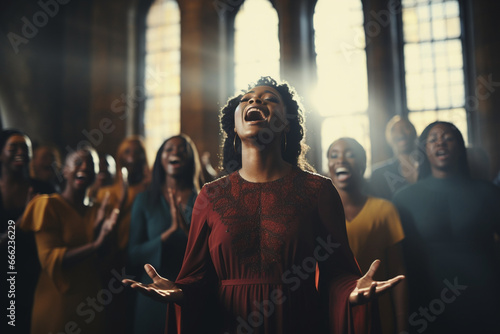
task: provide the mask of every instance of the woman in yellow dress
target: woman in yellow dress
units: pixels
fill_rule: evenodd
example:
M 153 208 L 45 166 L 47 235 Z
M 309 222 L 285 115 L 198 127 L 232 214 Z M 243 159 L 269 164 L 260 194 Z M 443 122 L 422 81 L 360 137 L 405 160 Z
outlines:
M 329 169 L 332 180 L 340 195 L 344 209 L 346 221 L 346 228 L 350 247 L 359 264 L 362 273 L 366 273 L 375 259 L 381 259 L 379 270 L 374 277 L 380 281 L 392 276 L 405 274 L 401 245 L 404 235 L 398 212 L 392 203 L 382 198 L 368 196 L 365 189 L 365 182 L 363 177 L 366 167 L 366 153 L 363 147 L 353 138 L 340 138 L 332 143 L 327 151 L 328 157 Z M 384 334 L 402 333 L 408 329 L 408 307 L 406 282 L 403 281 L 389 293 L 379 298 L 379 305 L 382 330 Z
M 112 291 L 102 289 L 96 264 L 96 253 L 102 249 L 115 225 L 119 212 L 116 208 L 107 220 L 103 220 L 104 210 L 99 210 L 98 218 L 94 222 L 91 218 L 93 209 L 84 204 L 87 190 L 94 180 L 98 163 L 97 156 L 92 149 L 81 149 L 70 154 L 66 159 L 63 171 L 65 186 L 62 194 L 40 195 L 34 198 L 26 208 L 20 228 L 34 232 L 37 246 L 39 260 L 42 268 L 35 293 L 32 320 L 31 334 L 64 333 L 103 333 L 102 327 L 105 305 L 112 296 Z

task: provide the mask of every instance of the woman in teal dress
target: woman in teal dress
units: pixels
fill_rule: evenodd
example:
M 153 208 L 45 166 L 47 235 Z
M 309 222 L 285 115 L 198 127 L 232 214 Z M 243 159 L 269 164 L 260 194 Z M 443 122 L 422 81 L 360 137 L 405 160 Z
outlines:
M 182 134 L 170 138 L 164 141 L 157 153 L 153 168 L 153 178 L 148 191 L 139 194 L 133 203 L 130 231 L 130 240 L 128 249 L 130 269 L 143 281 L 151 280 L 141 267 L 145 263 L 152 263 L 162 275 L 174 281 L 181 267 L 187 242 L 187 238 L 192 209 L 198 192 L 200 188 L 200 165 L 197 151 L 194 144 L 188 136 Z M 139 294 L 135 300 L 134 313 L 134 333 L 164 333 L 165 317 L 167 304 L 158 302 Z

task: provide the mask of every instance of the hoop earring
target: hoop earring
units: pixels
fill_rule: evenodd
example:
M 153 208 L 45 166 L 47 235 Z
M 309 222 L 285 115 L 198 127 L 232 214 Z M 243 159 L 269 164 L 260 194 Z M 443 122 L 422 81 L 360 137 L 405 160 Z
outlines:
M 283 151 L 285 152 L 287 148 L 287 139 L 286 132 L 284 132 L 284 149 Z
M 237 149 L 236 148 L 236 141 L 237 135 L 235 134 L 233 141 L 233 146 L 234 152 L 238 153 Z

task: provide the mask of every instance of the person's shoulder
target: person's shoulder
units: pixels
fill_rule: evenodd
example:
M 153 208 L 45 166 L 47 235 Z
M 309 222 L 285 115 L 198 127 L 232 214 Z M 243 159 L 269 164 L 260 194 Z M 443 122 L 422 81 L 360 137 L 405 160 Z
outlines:
M 471 182 L 476 186 L 479 188 L 480 188 L 492 191 L 499 190 L 500 190 L 493 182 L 485 180 L 471 179 L 470 178 L 470 182 Z
M 230 188 L 231 190 L 231 182 L 235 182 L 234 177 L 237 172 L 233 172 L 233 173 L 221 176 L 215 180 L 205 183 L 200 190 L 195 196 L 194 201 L 192 212 L 193 216 L 203 214 L 209 210 L 217 201 L 227 198 L 227 193 Z
M 338 193 L 337 189 L 330 178 L 315 172 L 299 170 L 299 177 L 304 181 L 302 182 L 299 180 L 295 182 L 299 191 L 301 192 L 302 196 L 311 198 L 314 202 L 314 199 L 319 200 L 327 199 L 327 201 L 332 200 L 340 200 L 340 196 Z
M 330 178 L 320 174 L 316 172 L 304 170 L 297 168 L 294 177 L 294 188 L 304 196 L 313 199 L 319 197 L 325 196 L 330 197 L 335 197 L 339 196 L 337 190 L 333 184 Z
M 208 189 L 214 187 L 215 187 L 223 183 L 226 183 L 232 179 L 236 176 L 237 172 L 233 172 L 233 173 L 221 176 L 217 178 L 216 179 L 206 183 L 203 185 L 202 189 L 204 188 Z
M 49 202 L 50 196 L 49 194 L 37 194 L 30 200 L 27 206 L 27 208 L 33 207 L 34 206 L 43 205 Z
M 479 192 L 480 193 L 484 195 L 496 197 L 500 197 L 500 188 L 496 186 L 491 182 L 483 180 L 475 180 L 471 179 L 469 182 L 475 190 L 476 196 Z
M 32 198 L 28 204 L 23 214 L 23 217 L 20 224 L 21 229 L 28 231 L 38 231 L 42 225 L 43 221 L 47 220 L 49 221 L 52 219 L 46 219 L 47 214 L 54 216 L 63 209 L 64 209 L 65 201 L 59 194 L 56 193 L 52 194 L 39 194 Z
M 390 170 L 397 169 L 399 164 L 398 160 L 396 158 L 392 158 L 375 164 L 374 165 L 372 169 L 372 176 L 380 174 L 388 170 Z
M 408 184 L 404 186 L 395 192 L 392 198 L 392 203 L 395 203 L 404 200 L 413 198 L 420 190 L 425 188 L 424 183 L 428 182 L 424 180 L 420 180 L 415 183 L 411 184 Z
M 378 208 L 389 207 L 393 207 L 393 206 L 392 202 L 386 199 L 378 197 L 373 196 L 369 196 L 367 202 L 368 203 L 373 206 L 380 207 Z
M 64 203 L 64 200 L 59 193 L 53 193 L 51 194 L 39 194 L 34 197 L 33 198 L 30 202 L 31 203 L 36 203 L 37 205 L 52 204 L 60 203 Z
M 331 179 L 328 177 L 320 174 L 316 172 L 299 169 L 297 169 L 298 171 L 298 176 L 304 178 L 309 181 L 312 182 L 323 185 L 327 184 L 331 184 L 333 186 Z
M 378 162 L 373 165 L 373 169 L 374 171 L 379 169 L 381 168 L 385 168 L 389 166 L 393 166 L 398 164 L 398 160 L 394 157 L 392 158 Z
M 148 191 L 142 191 L 137 194 L 134 200 L 134 203 L 140 204 L 144 204 L 148 202 Z
M 237 175 L 237 171 L 230 174 L 224 175 L 212 181 L 205 183 L 202 187 L 197 197 L 201 197 L 209 195 L 209 196 L 213 194 L 213 193 L 217 193 L 221 191 L 221 189 L 225 189 L 231 182 L 235 182 Z

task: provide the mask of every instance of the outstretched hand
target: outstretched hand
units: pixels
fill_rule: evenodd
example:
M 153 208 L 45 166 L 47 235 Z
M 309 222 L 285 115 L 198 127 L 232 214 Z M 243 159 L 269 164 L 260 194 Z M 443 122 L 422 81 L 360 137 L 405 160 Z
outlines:
M 166 303 L 171 302 L 181 303 L 183 299 L 183 291 L 173 282 L 167 279 L 160 276 L 157 272 L 154 267 L 147 263 L 144 267 L 147 273 L 154 282 L 149 284 L 145 284 L 129 279 L 125 279 L 121 282 L 125 284 L 130 284 L 130 287 L 138 290 L 145 295 L 150 297 L 155 300 Z
M 380 260 L 375 260 L 371 265 L 367 273 L 357 281 L 357 285 L 351 293 L 349 299 L 350 305 L 358 305 L 367 303 L 376 298 L 380 295 L 385 293 L 389 291 L 403 280 L 406 277 L 403 275 L 399 275 L 391 279 L 384 281 L 374 281 L 373 277 L 380 264 Z

